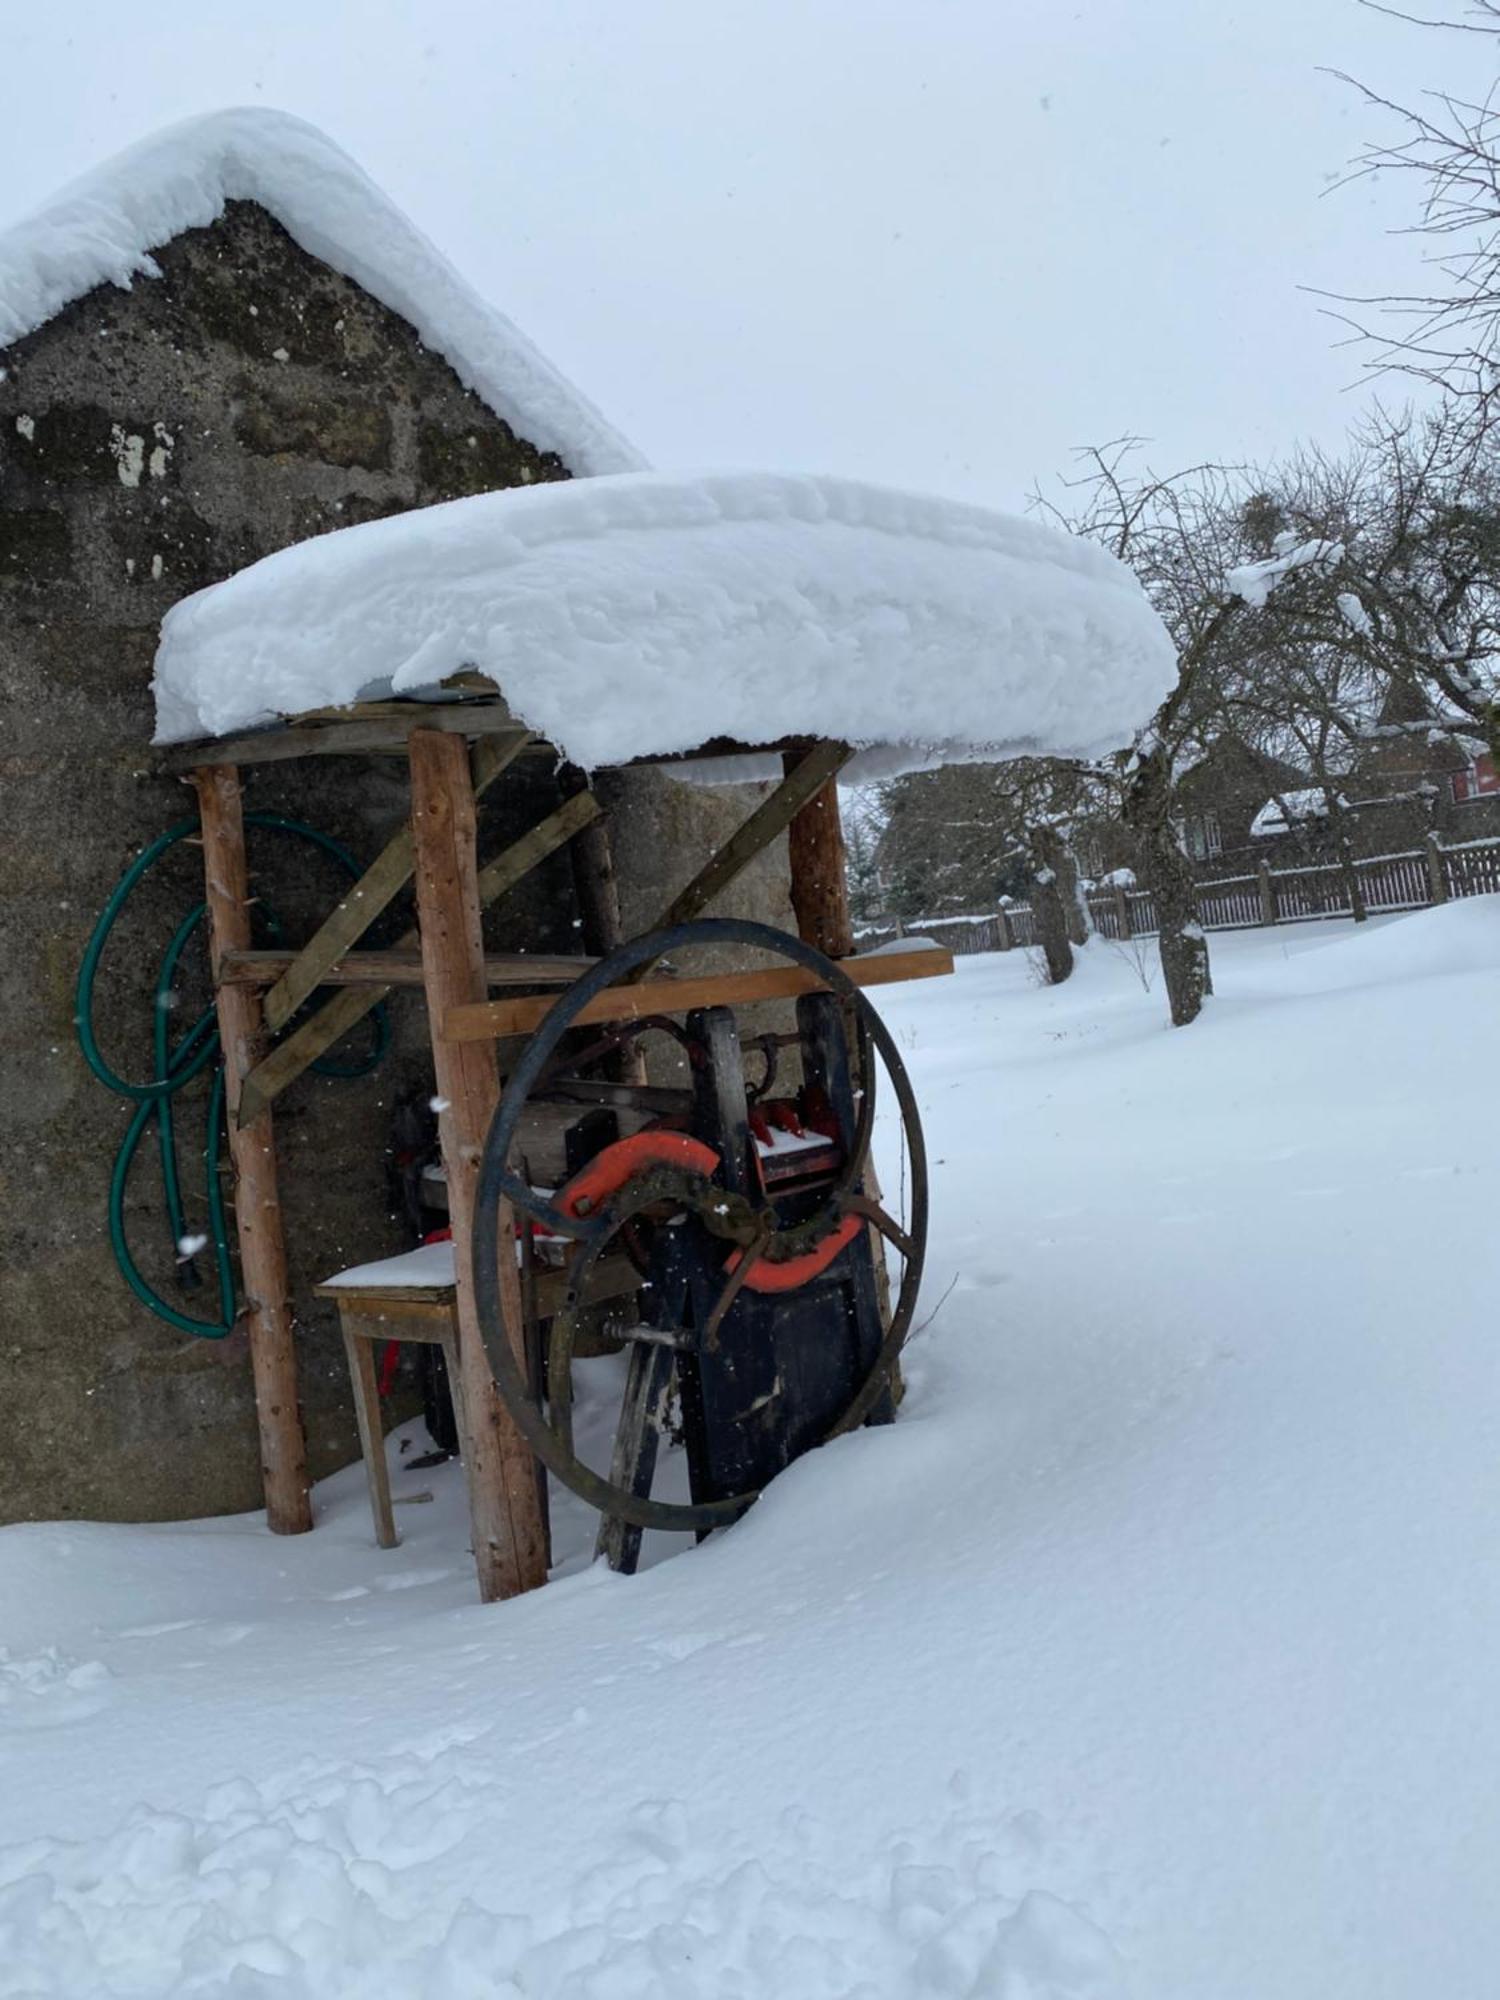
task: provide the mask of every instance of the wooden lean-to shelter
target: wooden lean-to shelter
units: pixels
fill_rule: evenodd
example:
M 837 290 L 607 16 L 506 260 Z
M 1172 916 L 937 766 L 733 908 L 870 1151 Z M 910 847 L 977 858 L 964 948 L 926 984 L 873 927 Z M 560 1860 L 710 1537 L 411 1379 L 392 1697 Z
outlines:
M 1103 746 L 1127 731 L 1170 671 L 1170 647 L 1131 577 L 1101 552 L 1025 521 L 839 481 L 764 475 L 625 475 L 564 487 L 483 496 L 303 543 L 178 606 L 165 622 L 155 677 L 159 734 L 168 767 L 192 774 L 200 802 L 215 991 L 237 1182 L 236 1211 L 271 1527 L 292 1533 L 312 1524 L 297 1416 L 296 1359 L 275 1165 L 275 1099 L 384 989 L 410 983 L 425 999 L 454 1247 L 458 1363 L 469 1436 L 469 1490 L 482 1595 L 505 1596 L 545 1580 L 546 1545 L 535 1464 L 497 1397 L 476 1303 L 472 1250 L 479 1165 L 501 1090 L 497 1046 L 536 1029 L 584 963 L 486 958 L 483 907 L 550 845 L 579 841 L 603 944 L 617 942 L 607 824 L 587 788 L 498 857 L 477 854 L 474 798 L 525 757 L 545 756 L 587 771 L 665 761 L 697 780 L 775 778 L 770 790 L 661 915 L 663 928 L 697 917 L 780 832 L 788 831 L 792 898 L 803 943 L 838 961 L 841 992 L 952 969 L 944 953 L 926 950 L 851 956 L 836 780 L 938 759 Z M 288 759 L 393 756 L 410 769 L 410 821 L 299 950 L 253 950 L 242 794 L 255 767 Z M 575 1025 L 804 994 L 828 982 L 806 963 L 662 978 L 640 961 L 630 983 L 593 994 Z M 416 884 L 417 932 L 389 952 L 360 951 L 362 933 L 410 876 Z M 508 1328 L 522 1325 L 518 1269 L 500 1254 L 500 1296 Z M 272 1041 L 323 988 L 333 995 Z
M 499 1413 L 476 1339 L 466 1243 L 477 1137 L 514 1042 L 581 965 L 657 915 L 682 918 L 759 875 L 784 830 L 798 932 L 848 964 L 835 782 L 938 757 L 1101 747 L 1121 739 L 1159 693 L 1169 650 L 1131 580 L 1104 556 L 1033 524 L 844 482 L 745 475 L 684 481 L 655 474 L 319 133 L 273 114 L 236 111 L 172 130 L 112 162 L 0 238 L 0 643 L 15 696 L 7 770 L 6 886 L 16 947 L 1 998 L 21 1207 L 0 1292 L 7 1340 L 24 1342 L 17 1454 L 0 1482 L 0 1514 L 171 1515 L 245 1505 L 240 1373 L 205 1365 L 207 1341 L 163 1338 L 109 1279 L 103 1212 L 112 1134 L 67 1031 L 73 971 L 84 958 L 88 1004 L 77 1007 L 87 1066 L 138 1104 L 108 1197 L 115 1263 L 146 1303 L 184 1235 L 133 1261 L 128 1157 L 157 1090 L 114 1076 L 90 1029 L 146 996 L 162 1043 L 184 933 L 170 947 L 154 990 L 118 947 L 105 976 L 86 937 L 124 862 L 178 842 L 175 778 L 197 784 L 214 956 L 214 1002 L 172 1057 L 174 1088 L 223 1045 L 244 1305 L 236 1316 L 228 1248 L 218 1248 L 221 1320 L 173 1305 L 158 1315 L 188 1334 L 248 1330 L 270 1523 L 295 1530 L 310 1519 L 299 1390 L 314 1417 L 315 1468 L 337 1462 L 345 1416 L 325 1343 L 295 1334 L 289 1292 L 308 1298 L 334 1250 L 366 1257 L 390 1226 L 378 1179 L 390 1115 L 378 1083 L 283 1096 L 392 990 L 423 995 L 454 1209 L 460 1370 L 470 1381 L 475 1542 L 486 1595 L 538 1580 L 535 1479 Z M 263 825 L 312 839 L 297 876 L 299 948 L 267 929 L 252 876 Z M 671 1000 L 790 991 L 807 965 L 676 975 Z M 417 922 L 373 951 L 368 926 L 415 881 Z M 165 611 L 155 684 L 158 761 L 143 756 L 146 665 Z M 658 774 L 747 785 L 742 815 Z M 667 1004 L 657 974 L 591 1009 Z M 481 915 L 522 898 L 527 920 L 481 933 Z M 407 824 L 391 833 L 392 778 L 410 772 Z M 337 898 L 325 890 L 330 856 L 359 879 Z M 141 896 L 151 922 L 179 918 L 161 891 Z M 860 981 L 900 976 L 899 962 L 856 966 Z M 223 1208 L 210 1144 L 206 1200 Z

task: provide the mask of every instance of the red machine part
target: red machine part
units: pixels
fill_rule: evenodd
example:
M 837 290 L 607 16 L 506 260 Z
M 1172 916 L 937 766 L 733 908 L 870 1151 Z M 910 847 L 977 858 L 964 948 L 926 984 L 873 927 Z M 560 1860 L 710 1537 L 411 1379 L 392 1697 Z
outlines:
M 762 1258 L 753 1265 L 744 1282 L 746 1290 L 764 1294 L 778 1294 L 792 1291 L 822 1275 L 844 1249 L 856 1239 L 865 1225 L 857 1215 L 849 1215 L 812 1250 L 798 1257 L 772 1262 Z M 744 1252 L 736 1250 L 726 1262 L 725 1271 L 730 1274 L 737 1268 Z
M 582 1218 L 596 1212 L 637 1173 L 655 1166 L 674 1166 L 710 1175 L 719 1167 L 719 1154 L 706 1143 L 687 1134 L 660 1128 L 650 1128 L 607 1145 L 556 1194 L 554 1205 L 571 1218 Z
M 719 1155 L 702 1140 L 669 1129 L 651 1128 L 607 1145 L 556 1194 L 555 1205 L 567 1216 L 581 1218 L 596 1212 L 626 1185 L 635 1174 L 663 1164 L 711 1175 L 719 1166 Z M 859 1217 L 849 1215 L 809 1253 L 779 1262 L 758 1259 L 744 1281 L 747 1290 L 765 1294 L 788 1293 L 822 1275 L 865 1226 Z M 726 1275 L 735 1271 L 745 1252 L 735 1250 L 725 1264 Z

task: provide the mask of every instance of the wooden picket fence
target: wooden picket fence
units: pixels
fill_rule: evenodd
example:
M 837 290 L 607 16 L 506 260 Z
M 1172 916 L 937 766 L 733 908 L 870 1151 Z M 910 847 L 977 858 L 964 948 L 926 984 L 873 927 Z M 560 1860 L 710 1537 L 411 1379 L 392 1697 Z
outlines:
M 1274 870 L 1263 864 L 1253 873 L 1207 881 L 1198 886 L 1198 919 L 1205 930 L 1220 930 L 1352 916 L 1349 887 L 1338 864 L 1321 863 Z M 1464 897 L 1500 892 L 1500 838 L 1445 845 L 1433 837 L 1420 849 L 1359 859 L 1354 865 L 1368 911 L 1373 914 L 1410 910 Z M 900 935 L 930 937 L 958 955 L 1029 946 L 1036 942 L 1033 912 L 1028 904 L 1009 903 L 992 912 L 916 920 L 898 927 L 893 921 L 861 928 L 857 941 L 866 949 Z M 1086 899 L 1095 929 L 1103 937 L 1119 940 L 1156 934 L 1158 916 L 1148 891 L 1118 885 L 1090 890 Z

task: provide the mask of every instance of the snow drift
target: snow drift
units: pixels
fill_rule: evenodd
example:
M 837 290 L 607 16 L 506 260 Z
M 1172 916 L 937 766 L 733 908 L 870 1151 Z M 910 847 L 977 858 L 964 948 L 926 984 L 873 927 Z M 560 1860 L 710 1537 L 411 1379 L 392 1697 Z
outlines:
M 210 735 L 383 692 L 422 693 L 464 667 L 490 675 L 520 719 L 586 768 L 690 751 L 720 737 L 751 744 L 802 734 L 905 749 L 906 760 L 1104 751 L 1126 740 L 1172 684 L 1174 648 L 1132 573 L 1101 548 L 1044 525 L 967 505 L 825 477 L 732 473 L 694 476 L 639 474 L 490 493 L 338 531 L 279 553 L 175 606 L 164 621 L 155 677 L 158 742 Z

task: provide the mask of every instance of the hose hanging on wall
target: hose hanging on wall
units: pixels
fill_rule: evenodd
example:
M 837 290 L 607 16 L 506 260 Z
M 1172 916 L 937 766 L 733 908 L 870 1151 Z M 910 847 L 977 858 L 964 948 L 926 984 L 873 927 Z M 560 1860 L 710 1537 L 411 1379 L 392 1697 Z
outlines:
M 111 1248 L 120 1273 L 142 1304 L 170 1325 L 201 1338 L 223 1339 L 235 1323 L 233 1270 L 218 1164 L 225 1136 L 224 1077 L 215 1008 L 211 1003 L 173 1045 L 167 1032 L 178 966 L 207 910 L 202 900 L 183 917 L 164 953 L 153 988 L 153 1077 L 140 1084 L 120 1076 L 103 1057 L 93 1026 L 94 989 L 102 956 L 112 928 L 143 878 L 178 843 L 199 833 L 199 821 L 192 817 L 164 832 L 139 855 L 111 894 L 91 934 L 81 965 L 76 988 L 75 1026 L 82 1054 L 99 1082 L 137 1107 L 115 1157 L 110 1183 L 108 1213 Z M 155 1124 L 167 1219 L 184 1291 L 201 1284 L 192 1254 L 183 1252 L 187 1232 L 178 1165 L 173 1099 L 192 1080 L 211 1067 L 214 1073 L 209 1099 L 204 1154 L 209 1239 L 217 1268 L 218 1318 L 204 1319 L 182 1312 L 155 1290 L 140 1271 L 125 1236 L 125 1197 L 130 1171 L 149 1125 Z M 312 842 L 356 880 L 361 872 L 353 857 L 338 841 L 306 824 L 276 813 L 249 812 L 244 823 Z M 311 1068 L 326 1076 L 354 1078 L 368 1074 L 382 1059 L 390 1037 L 384 1004 L 373 1011 L 374 1047 L 367 1057 L 347 1064 L 321 1057 Z M 262 902 L 259 907 L 274 937 L 281 934 L 274 914 Z

